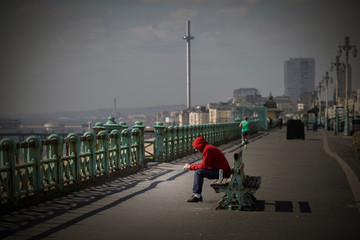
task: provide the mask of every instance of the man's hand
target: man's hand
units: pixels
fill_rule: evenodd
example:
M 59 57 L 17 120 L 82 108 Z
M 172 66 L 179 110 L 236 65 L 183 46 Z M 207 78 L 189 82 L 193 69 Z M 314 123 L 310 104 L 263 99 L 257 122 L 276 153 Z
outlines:
M 183 165 L 183 169 L 185 170 L 189 170 L 190 168 L 190 164 L 187 163 Z

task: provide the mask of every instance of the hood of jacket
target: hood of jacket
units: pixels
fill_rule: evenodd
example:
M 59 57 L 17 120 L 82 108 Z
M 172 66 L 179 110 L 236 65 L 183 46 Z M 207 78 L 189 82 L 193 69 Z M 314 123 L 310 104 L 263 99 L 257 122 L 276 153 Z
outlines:
M 198 137 L 193 141 L 192 146 L 196 148 L 201 152 L 203 152 L 203 151 L 205 147 L 208 143 L 207 142 L 204 138 L 200 136 L 201 137 Z

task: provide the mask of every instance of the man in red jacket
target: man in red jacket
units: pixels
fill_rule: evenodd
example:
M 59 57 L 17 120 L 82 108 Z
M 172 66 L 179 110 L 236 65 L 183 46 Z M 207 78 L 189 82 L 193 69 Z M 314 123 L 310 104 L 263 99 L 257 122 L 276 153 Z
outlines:
M 199 164 L 185 164 L 183 168 L 185 170 L 195 170 L 194 176 L 193 191 L 194 195 L 185 201 L 190 202 L 198 202 L 202 201 L 202 196 L 201 196 L 203 181 L 204 178 L 213 179 L 217 179 L 219 176 L 219 169 L 223 169 L 223 175 L 226 179 L 231 175 L 231 170 L 228 162 L 223 153 L 217 148 L 207 143 L 203 137 L 197 137 L 192 144 L 196 151 L 200 151 L 203 155 L 202 162 Z

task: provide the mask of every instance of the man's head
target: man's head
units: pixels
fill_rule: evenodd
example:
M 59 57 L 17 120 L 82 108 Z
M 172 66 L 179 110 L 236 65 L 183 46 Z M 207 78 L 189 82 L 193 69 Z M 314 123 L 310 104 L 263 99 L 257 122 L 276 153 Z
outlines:
M 248 118 L 247 115 L 246 117 L 245 115 L 244 120 L 246 120 L 247 122 Z
M 201 152 L 202 152 L 205 147 L 206 144 L 208 144 L 204 138 L 200 136 L 201 137 L 198 137 L 193 141 L 192 146 L 197 149 Z

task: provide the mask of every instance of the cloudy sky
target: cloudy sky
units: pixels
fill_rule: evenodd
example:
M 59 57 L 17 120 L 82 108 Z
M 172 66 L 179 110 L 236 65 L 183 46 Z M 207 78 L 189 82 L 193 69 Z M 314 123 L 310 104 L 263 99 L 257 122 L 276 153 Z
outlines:
M 117 107 L 137 107 L 176 104 L 186 104 L 186 57 L 184 36 L 186 19 L 191 21 L 191 34 L 196 38 L 191 42 L 192 86 L 192 106 L 227 100 L 232 97 L 234 88 L 258 88 L 263 96 L 284 94 L 283 64 L 288 58 L 308 57 L 315 58 L 317 83 L 329 68 L 329 63 L 335 60 L 337 46 L 344 43 L 345 36 L 350 36 L 350 43 L 359 47 L 360 41 L 359 25 L 360 19 L 358 0 L 158 0 L 139 0 L 35 1 L 31 0 L 15 1 L 4 0 L 0 6 L 0 65 L 1 103 L 0 114 L 75 111 L 113 107 L 113 98 L 117 98 Z M 353 78 L 360 81 L 360 59 L 351 57 L 350 62 L 353 66 Z

